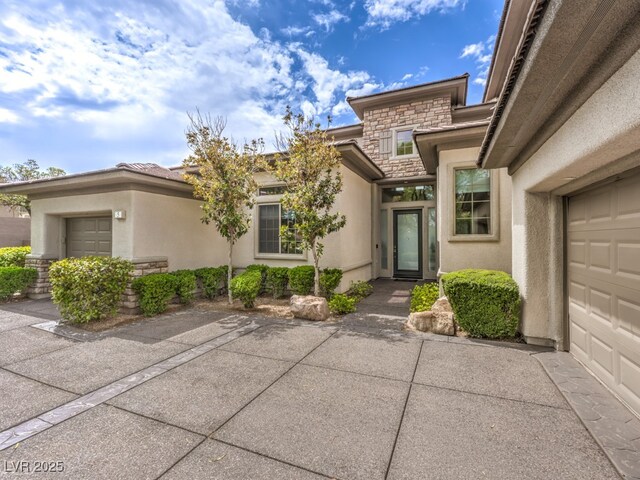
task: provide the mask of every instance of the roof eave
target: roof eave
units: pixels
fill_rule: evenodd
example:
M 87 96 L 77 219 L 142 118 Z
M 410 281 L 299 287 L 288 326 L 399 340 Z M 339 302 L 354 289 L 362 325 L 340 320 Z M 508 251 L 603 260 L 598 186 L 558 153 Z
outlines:
M 369 182 L 382 179 L 385 176 L 381 169 L 364 153 L 355 140 L 350 142 L 336 145 L 337 150 L 341 155 L 343 165 L 348 168 L 361 177 Z

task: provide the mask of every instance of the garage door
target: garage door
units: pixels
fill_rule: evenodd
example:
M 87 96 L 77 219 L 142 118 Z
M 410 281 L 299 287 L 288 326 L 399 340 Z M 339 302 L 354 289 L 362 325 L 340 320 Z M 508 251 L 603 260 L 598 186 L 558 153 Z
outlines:
M 67 257 L 80 257 L 92 255 L 103 256 L 111 256 L 112 252 L 112 221 L 110 217 L 93 217 L 89 218 L 70 218 L 66 219 L 67 227 Z
M 640 174 L 632 176 L 578 195 L 569 199 L 568 225 L 568 272 L 570 343 L 570 351 L 636 412 L 640 414 Z

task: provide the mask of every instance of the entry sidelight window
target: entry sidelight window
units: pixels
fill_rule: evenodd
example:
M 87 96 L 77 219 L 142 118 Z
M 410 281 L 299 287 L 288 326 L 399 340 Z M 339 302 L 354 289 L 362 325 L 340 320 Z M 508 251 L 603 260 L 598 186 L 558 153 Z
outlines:
M 491 186 L 490 171 L 482 169 L 469 168 L 471 169 L 455 169 L 455 235 L 491 235 Z
M 295 215 L 282 209 L 280 204 L 262 204 L 258 206 L 258 224 L 259 229 L 258 252 L 262 254 L 294 254 L 298 255 L 303 253 L 300 244 L 300 240 L 288 241 L 283 240 L 280 235 L 281 227 L 286 226 L 294 235 L 296 234 Z

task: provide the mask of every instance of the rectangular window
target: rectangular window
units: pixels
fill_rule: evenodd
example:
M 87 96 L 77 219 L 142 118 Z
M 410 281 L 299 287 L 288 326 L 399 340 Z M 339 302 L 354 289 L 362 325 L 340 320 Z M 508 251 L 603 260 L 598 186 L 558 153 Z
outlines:
M 259 187 L 258 194 L 260 196 L 276 195 L 280 195 L 284 193 L 286 188 L 287 187 L 281 186 L 269 186 L 265 187 Z
M 413 148 L 412 129 L 402 130 L 396 131 L 396 147 L 395 151 L 397 156 L 409 155 L 413 154 Z
M 258 206 L 258 224 L 259 231 L 258 252 L 262 254 L 294 254 L 298 255 L 303 253 L 301 248 L 299 239 L 297 238 L 295 225 L 295 215 L 291 212 L 283 211 L 280 204 L 263 204 Z M 286 226 L 296 237 L 294 241 L 285 241 L 281 239 L 280 230 L 282 226 Z
M 434 190 L 432 185 L 417 185 L 413 186 L 382 188 L 382 202 L 385 203 L 399 202 L 422 201 L 434 200 Z
M 472 169 L 455 169 L 455 235 L 487 235 L 491 234 L 490 174 L 488 170 L 470 168 Z

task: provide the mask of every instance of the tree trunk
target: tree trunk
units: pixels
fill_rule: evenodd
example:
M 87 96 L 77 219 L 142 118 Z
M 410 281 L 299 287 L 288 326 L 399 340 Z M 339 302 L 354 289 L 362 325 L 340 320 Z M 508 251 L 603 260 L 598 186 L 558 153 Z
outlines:
M 233 243 L 233 239 L 229 239 L 228 263 L 227 283 L 228 289 L 228 301 L 231 306 L 233 302 L 231 287 L 232 273 L 232 259 Z
M 319 259 L 317 253 L 316 246 L 316 242 L 314 241 L 311 248 L 314 264 L 314 296 L 320 296 L 319 270 Z

